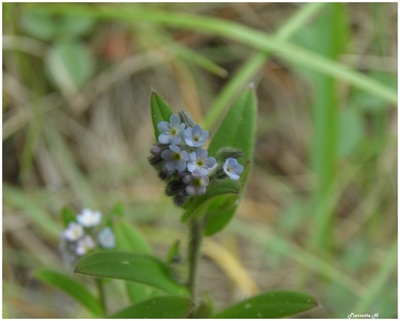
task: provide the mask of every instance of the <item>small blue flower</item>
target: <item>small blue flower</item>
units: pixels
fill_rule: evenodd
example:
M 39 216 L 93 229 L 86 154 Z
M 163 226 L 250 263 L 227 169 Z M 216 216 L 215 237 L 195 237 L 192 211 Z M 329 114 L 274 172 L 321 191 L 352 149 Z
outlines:
M 188 171 L 192 172 L 196 170 L 203 176 L 208 174 L 210 169 L 216 164 L 216 159 L 213 157 L 208 157 L 207 158 L 208 154 L 207 150 L 203 149 L 200 149 L 189 154 L 189 162 L 187 165 Z
M 185 141 L 188 146 L 195 147 L 202 147 L 205 143 L 208 137 L 208 131 L 203 130 L 199 125 L 196 125 L 192 128 L 188 128 L 184 131 Z
M 175 169 L 180 172 L 184 171 L 186 168 L 186 161 L 188 161 L 188 153 L 184 150 L 180 150 L 179 146 L 171 145 L 170 144 L 169 149 L 170 150 L 165 150 L 161 153 L 161 157 L 165 160 L 166 160 L 165 167 L 168 171 L 174 171 Z
M 163 121 L 159 122 L 157 126 L 160 131 L 163 132 L 159 135 L 158 139 L 161 144 L 171 144 L 176 145 L 180 143 L 182 139 L 182 135 L 185 127 L 185 125 L 183 122 L 181 125 L 179 116 L 173 113 L 170 117 L 170 123 Z
M 100 245 L 104 248 L 111 248 L 115 247 L 115 238 L 114 234 L 111 229 L 112 228 L 106 227 L 103 229 L 102 229 L 98 235 L 98 241 Z
M 206 192 L 206 188 L 209 184 L 209 180 L 208 176 L 202 176 L 199 171 L 195 170 L 191 175 L 188 175 L 183 178 L 183 183 L 187 184 L 186 189 L 185 188 L 187 194 L 191 196 L 194 195 L 204 195 Z
M 239 175 L 243 172 L 244 168 L 242 165 L 238 164 L 237 160 L 233 158 L 228 158 L 225 162 L 223 166 L 223 169 L 228 176 L 233 180 L 237 180 L 241 177 Z

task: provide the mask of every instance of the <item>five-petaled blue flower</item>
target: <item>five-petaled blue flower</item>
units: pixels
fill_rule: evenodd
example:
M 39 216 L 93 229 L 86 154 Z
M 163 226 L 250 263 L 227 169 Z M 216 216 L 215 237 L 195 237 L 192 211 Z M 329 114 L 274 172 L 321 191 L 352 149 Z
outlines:
M 228 158 L 225 162 L 223 166 L 223 169 L 228 176 L 233 180 L 239 180 L 240 176 L 239 176 L 243 171 L 244 167 L 238 163 L 236 159 L 232 158 Z
M 159 135 L 158 139 L 161 144 L 171 144 L 176 145 L 180 143 L 182 139 L 182 135 L 185 127 L 185 123 L 181 123 L 179 116 L 173 113 L 170 117 L 170 123 L 163 121 L 159 122 L 157 126 L 160 131 L 163 132 Z
M 188 146 L 193 147 L 197 147 L 195 148 L 201 147 L 204 145 L 208 137 L 208 131 L 203 130 L 199 125 L 196 125 L 192 128 L 188 128 L 184 131 L 185 141 Z
M 175 169 L 180 172 L 184 171 L 186 168 L 186 161 L 188 161 L 188 154 L 185 150 L 181 150 L 178 146 L 173 145 L 169 145 L 169 149 L 165 150 L 161 153 L 161 157 L 165 160 L 166 160 L 165 164 L 165 168 L 169 171 L 174 171 Z
M 206 192 L 206 188 L 209 183 L 209 177 L 207 176 L 203 176 L 199 173 L 200 172 L 195 170 L 191 175 L 186 175 L 183 179 L 183 183 L 187 184 L 186 189 L 185 188 L 187 194 L 191 196 L 194 195 L 204 195 Z
M 207 158 L 208 154 L 207 150 L 203 149 L 200 149 L 189 154 L 189 162 L 187 165 L 188 170 L 193 173 L 195 170 L 197 171 L 203 176 L 208 174 L 210 169 L 216 164 L 216 159 L 213 157 L 208 157 Z

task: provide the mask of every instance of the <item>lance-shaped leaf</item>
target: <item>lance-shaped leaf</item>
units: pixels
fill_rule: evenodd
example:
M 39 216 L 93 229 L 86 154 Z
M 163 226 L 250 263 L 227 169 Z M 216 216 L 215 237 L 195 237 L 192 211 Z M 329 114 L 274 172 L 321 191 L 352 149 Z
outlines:
M 161 133 L 157 126 L 159 122 L 164 121 L 170 122 L 170 117 L 173 113 L 172 109 L 171 108 L 167 102 L 159 95 L 155 92 L 152 92 L 151 97 L 151 114 L 155 135 L 156 139 L 158 142 L 158 137 Z
M 217 155 L 218 150 L 227 147 L 232 147 L 240 150 L 244 152 L 243 161 L 252 159 L 254 146 L 256 123 L 256 117 L 257 111 L 255 94 L 253 89 L 249 88 L 244 91 L 236 100 L 228 111 L 218 130 L 211 141 L 208 151 L 210 155 Z
M 226 154 L 233 153 L 237 153 L 237 157 L 240 157 L 240 162 L 244 165 L 245 169 L 238 182 L 240 194 L 235 197 L 230 196 L 220 197 L 209 202 L 209 207 L 205 211 L 207 214 L 207 219 L 204 231 L 206 235 L 213 235 L 222 229 L 229 223 L 235 212 L 238 204 L 238 200 L 243 194 L 251 168 L 251 162 L 253 158 L 257 110 L 255 94 L 253 89 L 249 88 L 244 91 L 236 100 L 228 111 L 218 130 L 214 136 L 211 142 L 208 150 L 210 155 L 215 155 L 219 158 Z M 228 207 L 227 203 L 236 204 Z
M 128 222 L 124 220 L 120 220 L 114 223 L 114 231 L 116 238 L 117 249 L 123 251 L 128 251 L 133 253 L 140 254 L 152 255 L 153 252 L 149 245 L 142 236 L 137 229 L 136 229 Z M 126 286 L 128 295 L 130 299 L 131 303 L 137 303 L 155 296 L 156 295 L 162 293 L 161 291 L 157 289 L 144 284 L 134 283 L 130 282 L 126 282 Z
M 243 194 L 244 193 L 249 174 L 251 170 L 251 162 L 247 161 L 244 165 L 244 170 L 240 178 L 237 182 L 240 186 L 238 195 L 223 195 L 210 201 L 207 211 L 207 217 L 204 228 L 204 235 L 210 236 L 215 234 L 223 229 L 230 221 L 233 217 L 239 204 L 239 201 Z
M 204 228 L 204 235 L 210 236 L 218 232 L 224 228 L 229 222 L 233 216 L 238 206 L 238 195 L 223 195 L 211 201 L 209 206 L 207 210 L 207 216 Z
M 188 313 L 191 307 L 190 300 L 186 298 L 174 296 L 164 296 L 150 299 L 122 310 L 111 316 L 111 318 L 139 318 L 143 319 L 148 318 L 155 318 L 159 319 L 164 318 L 184 318 Z
M 36 278 L 61 290 L 66 293 L 89 310 L 96 316 L 101 316 L 103 312 L 100 302 L 91 292 L 80 283 L 64 274 L 52 270 L 46 269 L 40 269 L 35 272 Z
M 227 319 L 232 318 L 278 318 L 289 317 L 311 309 L 318 305 L 317 301 L 309 295 L 301 293 L 289 291 L 276 291 L 266 293 L 250 298 L 230 307 L 227 309 L 214 315 L 213 318 L 223 318 Z
M 187 295 L 187 289 L 174 281 L 171 277 L 171 272 L 169 268 L 166 264 L 152 256 L 118 251 L 104 251 L 93 253 L 86 256 L 79 260 L 74 272 L 95 276 L 130 281 L 149 285 L 174 295 Z

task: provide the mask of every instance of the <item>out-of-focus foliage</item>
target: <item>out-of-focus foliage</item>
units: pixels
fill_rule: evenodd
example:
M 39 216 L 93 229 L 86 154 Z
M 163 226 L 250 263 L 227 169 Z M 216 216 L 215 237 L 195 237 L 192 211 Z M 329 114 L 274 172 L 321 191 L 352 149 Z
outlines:
M 152 90 L 156 90 L 174 107 L 187 109 L 197 121 L 203 121 L 212 136 L 225 114 L 226 108 L 251 81 L 256 87 L 259 109 L 253 167 L 246 194 L 227 230 L 214 236 L 213 241 L 205 244 L 200 268 L 201 290 L 207 290 L 215 301 L 215 313 L 247 296 L 271 289 L 301 290 L 318 299 L 319 308 L 304 316 L 345 318 L 350 314 L 377 314 L 384 318 L 397 317 L 397 277 L 396 273 L 397 207 L 397 111 L 395 107 L 397 84 L 397 6 L 393 3 L 305 4 L 275 3 L 214 3 L 85 4 L 3 3 L 3 318 L 88 317 L 88 312 L 69 298 L 35 278 L 32 272 L 42 267 L 65 271 L 58 248 L 59 236 L 63 228 L 60 210 L 67 205 L 77 211 L 89 206 L 110 213 L 117 200 L 126 205 L 125 218 L 165 258 L 175 239 L 186 239 L 180 220 L 181 212 L 165 197 L 156 175 L 147 162 L 148 149 L 154 141 L 149 102 Z M 109 298 L 109 313 L 116 312 L 132 303 L 120 299 L 125 290 L 124 284 L 114 281 L 106 284 L 106 290 L 116 294 Z M 95 288 L 90 279 L 80 276 L 77 280 Z M 120 223 L 120 238 L 125 234 L 125 223 Z M 177 306 L 186 309 L 185 302 L 176 301 Z

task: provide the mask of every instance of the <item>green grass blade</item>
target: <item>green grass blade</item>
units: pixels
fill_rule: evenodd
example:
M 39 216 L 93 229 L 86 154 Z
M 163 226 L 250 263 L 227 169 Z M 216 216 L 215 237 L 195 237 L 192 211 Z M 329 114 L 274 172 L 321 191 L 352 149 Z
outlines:
M 96 316 L 101 316 L 103 312 L 100 302 L 93 294 L 80 283 L 64 274 L 54 271 L 47 269 L 40 269 L 35 272 L 35 276 L 40 280 L 46 283 L 56 287 L 66 293 L 89 310 Z
M 96 7 L 79 4 L 58 5 L 30 4 L 28 7 L 33 11 L 47 11 L 69 15 L 92 16 L 101 19 L 116 19 L 132 23 L 151 22 L 167 26 L 199 31 L 221 36 L 226 37 L 250 46 L 262 51 L 271 52 L 286 60 L 304 67 L 335 77 L 356 87 L 380 97 L 393 104 L 397 104 L 397 92 L 374 80 L 341 64 L 299 47 L 285 42 L 268 35 L 260 31 L 241 25 L 241 24 L 220 19 L 209 17 L 156 10 L 141 9 L 134 6 L 121 8 L 116 6 Z
M 73 155 L 66 142 L 57 129 L 49 126 L 45 127 L 45 138 L 47 142 L 49 150 L 52 155 L 57 162 L 66 180 L 73 186 L 75 194 L 85 207 L 92 208 L 98 208 L 98 201 L 93 192 L 92 188 L 83 174 L 77 165 Z
M 247 238 L 258 244 L 266 247 L 269 251 L 273 251 L 281 254 L 293 260 L 306 267 L 310 270 L 342 286 L 342 287 L 359 296 L 363 296 L 366 292 L 366 288 L 357 281 L 343 272 L 334 265 L 318 257 L 285 239 L 264 228 L 258 228 L 242 220 L 239 222 L 232 222 L 230 226 L 234 232 Z
M 362 298 L 357 305 L 352 311 L 367 311 L 368 309 L 378 297 L 382 295 L 384 290 L 384 287 L 391 275 L 395 276 L 395 269 L 398 258 L 397 251 L 397 242 L 394 242 L 387 255 L 387 259 L 385 260 L 381 269 L 377 274 L 367 286 L 368 291 Z
M 44 234 L 58 240 L 61 227 L 52 220 L 50 214 L 43 208 L 43 204 L 41 204 L 34 199 L 35 198 L 29 196 L 26 191 L 24 192 L 13 187 L 7 185 L 3 185 L 3 202 L 8 205 L 18 209 L 18 210 L 23 212 L 25 216 L 39 228 Z
M 204 120 L 204 127 L 209 129 L 213 127 L 225 108 L 241 88 L 246 84 L 250 82 L 259 71 L 269 58 L 269 54 L 264 52 L 260 52 L 255 54 L 243 64 L 237 72 L 224 87 L 212 104 Z M 323 7 L 326 3 L 315 3 L 306 3 L 279 29 L 275 37 L 280 40 L 286 40 L 302 27 L 305 23 Z
M 313 113 L 314 129 L 314 139 L 311 158 L 312 158 L 312 167 L 314 171 L 316 179 L 316 187 L 313 197 L 315 202 L 320 202 L 329 191 L 334 179 L 337 160 L 337 135 L 339 115 L 337 80 L 327 75 L 318 73 L 312 73 L 312 77 L 315 87 L 315 97 Z M 314 25 L 310 26 L 315 32 L 311 50 L 312 50 L 335 61 L 344 48 L 345 42 L 345 31 L 339 32 L 346 27 L 345 5 L 342 3 L 333 3 L 328 5 L 319 16 Z M 333 208 L 325 208 L 324 212 L 315 212 L 313 216 L 313 224 L 311 225 L 310 246 L 324 250 L 328 250 L 331 245 L 331 225 L 333 217 Z M 324 39 L 330 39 L 330 41 L 324 41 Z

